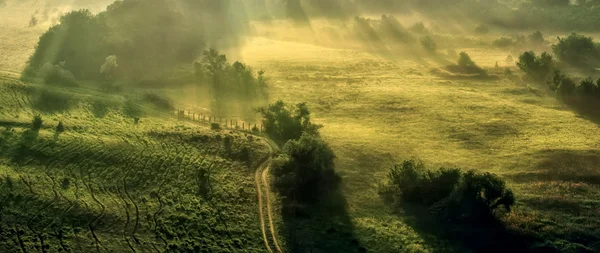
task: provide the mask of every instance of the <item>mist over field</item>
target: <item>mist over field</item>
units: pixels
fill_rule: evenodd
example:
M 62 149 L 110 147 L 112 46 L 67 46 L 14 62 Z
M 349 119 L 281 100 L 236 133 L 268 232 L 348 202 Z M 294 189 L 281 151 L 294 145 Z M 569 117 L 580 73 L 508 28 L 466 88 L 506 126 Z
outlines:
M 600 252 L 600 37 L 599 0 L 49 0 L 0 0 L 0 252 L 485 252 Z

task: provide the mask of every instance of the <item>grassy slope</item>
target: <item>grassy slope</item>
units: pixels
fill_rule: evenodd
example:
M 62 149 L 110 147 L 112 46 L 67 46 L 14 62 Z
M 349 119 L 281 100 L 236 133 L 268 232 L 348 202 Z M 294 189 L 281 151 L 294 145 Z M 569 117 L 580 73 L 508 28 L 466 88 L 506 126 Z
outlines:
M 242 249 L 246 252 L 262 252 L 264 248 L 261 240 L 255 200 L 254 169 L 268 152 L 267 148 L 255 139 L 229 131 L 214 132 L 204 127 L 163 116 L 145 116 L 137 126 L 130 118 L 122 116 L 120 107 L 110 107 L 108 115 L 98 119 L 90 108 L 94 100 L 107 100 L 114 106 L 119 104 L 118 96 L 86 96 L 76 92 L 72 94 L 77 99 L 68 112 L 43 112 L 44 124 L 38 134 L 28 131 L 36 99 L 36 90 L 13 79 L 3 77 L 0 81 L 1 108 L 0 113 L 0 197 L 3 203 L 0 213 L 0 252 L 18 252 L 20 247 L 29 252 L 42 247 L 41 237 L 51 253 L 66 247 L 81 252 L 91 252 L 96 248 L 118 252 L 130 251 L 129 246 L 143 252 L 173 248 L 211 252 L 230 252 Z M 60 119 L 68 130 L 56 137 L 54 129 Z M 238 157 L 243 147 L 249 148 L 249 162 Z M 232 136 L 231 152 L 227 152 L 224 136 Z
M 390 210 L 377 196 L 377 183 L 385 177 L 389 165 L 402 159 L 414 157 L 422 159 L 430 166 L 455 166 L 499 173 L 516 189 L 519 202 L 515 212 L 507 220 L 512 227 L 525 229 L 529 234 L 538 231 L 552 239 L 563 238 L 574 242 L 598 237 L 598 178 L 600 138 L 596 134 L 599 126 L 593 121 L 578 116 L 541 91 L 531 90 L 524 85 L 510 81 L 445 80 L 429 75 L 427 67 L 402 59 L 392 62 L 354 51 L 325 49 L 317 47 L 263 40 L 253 40 L 242 54 L 250 65 L 267 70 L 267 76 L 271 77 L 272 98 L 294 102 L 307 101 L 314 110 L 316 120 L 324 124 L 323 135 L 331 144 L 338 156 L 337 167 L 344 179 L 343 194 L 348 204 L 348 213 L 359 242 L 368 249 L 376 252 L 443 251 L 457 248 L 450 243 L 410 225 L 413 217 Z M 0 10 L 4 22 L 0 25 L 0 72 L 10 76 L 21 71 L 40 33 L 44 31 L 49 23 L 33 28 L 27 28 L 28 18 L 37 8 L 24 3 Z M 502 66 L 507 53 L 475 49 L 467 49 L 473 60 L 485 67 L 491 67 L 496 61 Z M 87 128 L 112 139 L 115 125 L 124 124 L 122 117 L 104 122 L 102 128 Z M 32 114 L 27 109 L 21 116 L 3 114 L 11 122 L 28 123 Z M 77 119 L 79 112 L 60 119 L 78 124 L 92 118 Z M 162 121 L 150 122 L 143 121 L 142 125 L 151 124 L 160 129 Z M 5 104 L 25 103 L 27 101 L 3 100 Z M 52 131 L 42 130 L 42 136 L 51 137 Z M 60 138 L 73 138 L 70 130 Z M 59 116 L 52 116 L 54 125 Z M 4 103 L 0 111 L 5 112 Z
M 248 46 L 244 59 L 254 66 L 265 69 L 272 85 L 271 97 L 291 102 L 307 101 L 316 121 L 323 124 L 322 135 L 332 146 L 338 157 L 336 165 L 343 178 L 343 193 L 348 203 L 348 211 L 360 243 L 372 252 L 446 251 L 454 247 L 446 241 L 435 239 L 433 235 L 408 225 L 413 217 L 395 213 L 377 197 L 377 183 L 384 179 L 391 164 L 407 158 L 420 158 L 431 167 L 450 166 L 499 173 L 516 191 L 518 202 L 515 212 L 506 219 L 512 227 L 523 229 L 528 233 L 538 233 L 551 240 L 565 239 L 571 242 L 585 242 L 589 245 L 600 237 L 598 214 L 600 209 L 598 181 L 600 174 L 600 146 L 599 125 L 592 120 L 580 117 L 540 89 L 530 88 L 525 84 L 504 79 L 493 81 L 461 80 L 446 80 L 430 75 L 427 67 L 406 60 L 388 61 L 353 51 L 328 49 L 292 43 L 286 43 L 257 39 Z M 467 50 L 474 60 L 484 67 L 492 67 L 496 61 L 503 64 L 506 53 L 477 49 Z

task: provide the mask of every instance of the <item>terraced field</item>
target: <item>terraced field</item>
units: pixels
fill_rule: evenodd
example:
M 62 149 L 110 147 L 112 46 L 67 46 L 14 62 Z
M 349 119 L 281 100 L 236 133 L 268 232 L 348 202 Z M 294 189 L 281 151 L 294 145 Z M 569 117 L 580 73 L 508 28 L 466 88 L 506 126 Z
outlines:
M 253 136 L 233 131 L 214 131 L 190 121 L 179 121 L 160 112 L 151 112 L 136 125 L 132 119 L 122 115 L 118 96 L 85 96 L 78 92 L 70 93 L 72 101 L 68 110 L 55 109 L 43 113 L 43 127 L 37 132 L 30 129 L 37 97 L 43 88 L 27 85 L 9 77 L 2 77 L 0 88 L 1 99 L 0 120 L 0 203 L 0 252 L 93 252 L 97 251 L 124 252 L 184 251 L 193 252 L 263 252 L 265 247 L 261 237 L 254 181 L 254 170 L 269 153 L 269 148 Z M 107 114 L 100 118 L 94 112 L 94 104 L 104 100 Z M 61 120 L 66 128 L 65 133 L 57 133 L 54 128 Z

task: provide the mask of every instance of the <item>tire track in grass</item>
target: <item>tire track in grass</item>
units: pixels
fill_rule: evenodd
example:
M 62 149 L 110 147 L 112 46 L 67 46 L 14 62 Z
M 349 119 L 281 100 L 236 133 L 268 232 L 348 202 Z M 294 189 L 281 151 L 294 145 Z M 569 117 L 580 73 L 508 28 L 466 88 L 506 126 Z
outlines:
M 271 164 L 271 159 L 269 158 L 268 163 L 269 161 L 269 164 L 266 169 L 263 170 L 262 177 L 262 181 L 265 188 L 267 209 L 267 213 L 269 225 L 270 230 L 272 235 L 272 239 L 278 252 L 281 253 L 282 251 L 279 245 L 276 235 L 272 218 L 272 210 L 270 198 L 270 189 L 268 181 L 268 172 L 270 168 Z
M 258 201 L 258 205 L 260 222 L 261 231 L 264 243 L 266 248 L 269 253 L 273 253 L 273 252 L 269 244 L 265 228 L 265 222 L 263 212 L 263 201 L 261 185 L 260 180 L 261 171 L 264 166 L 270 162 L 268 158 L 256 169 L 255 174 L 255 181 Z

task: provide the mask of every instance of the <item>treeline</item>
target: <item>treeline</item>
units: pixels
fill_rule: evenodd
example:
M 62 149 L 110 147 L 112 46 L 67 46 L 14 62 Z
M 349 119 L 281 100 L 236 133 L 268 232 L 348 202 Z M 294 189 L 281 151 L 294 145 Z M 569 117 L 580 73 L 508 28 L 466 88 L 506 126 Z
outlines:
M 39 77 L 41 68 L 45 65 L 58 66 L 71 73 L 76 79 L 97 80 L 104 80 L 108 78 L 134 80 L 162 75 L 181 65 L 189 65 L 201 54 L 206 45 L 217 44 L 224 47 L 237 46 L 240 36 L 244 35 L 247 27 L 247 20 L 243 17 L 236 16 L 232 9 L 236 7 L 228 1 L 210 0 L 195 1 L 191 0 L 123 0 L 109 5 L 106 10 L 96 15 L 87 10 L 74 11 L 62 16 L 58 25 L 53 26 L 41 36 L 35 51 L 30 58 L 24 75 L 30 77 Z M 109 75 L 99 70 L 113 55 L 119 65 Z
M 553 55 L 546 52 L 537 55 L 532 51 L 525 52 L 520 55 L 517 65 L 526 75 L 534 81 L 547 84 L 549 89 L 563 96 L 574 96 L 586 101 L 590 98 L 595 99 L 600 99 L 600 78 L 595 81 L 590 77 L 580 80 L 578 84 L 574 78 L 567 74 L 564 69 L 574 69 L 587 73 L 593 73 L 600 62 L 600 43 L 593 42 L 593 38 L 573 33 L 564 38 L 559 38 L 558 44 L 552 45 Z
M 253 120 L 256 113 L 256 108 L 262 105 L 268 98 L 267 83 L 264 75 L 264 71 L 255 72 L 251 67 L 237 61 L 231 64 L 227 61 L 226 56 L 213 49 L 204 51 L 202 60 L 194 62 L 195 76 L 199 81 L 210 84 L 212 98 L 211 108 L 214 116 L 221 117 L 228 115 L 231 109 L 242 113 L 245 120 Z M 232 105 L 236 105 L 241 108 L 232 108 Z M 236 101 L 240 103 L 230 103 Z
M 273 160 L 272 172 L 275 177 L 275 182 L 274 186 L 287 203 L 310 203 L 318 200 L 324 191 L 334 189 L 338 178 L 334 170 L 334 153 L 327 143 L 320 138 L 319 131 L 320 126 L 311 122 L 310 112 L 306 104 L 302 103 L 292 106 L 286 105 L 282 100 L 259 109 L 263 117 L 263 126 L 269 137 L 278 144 L 283 145 L 282 152 Z

